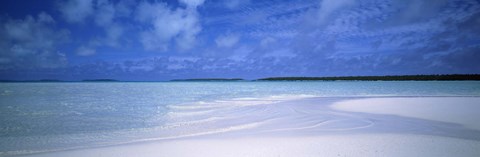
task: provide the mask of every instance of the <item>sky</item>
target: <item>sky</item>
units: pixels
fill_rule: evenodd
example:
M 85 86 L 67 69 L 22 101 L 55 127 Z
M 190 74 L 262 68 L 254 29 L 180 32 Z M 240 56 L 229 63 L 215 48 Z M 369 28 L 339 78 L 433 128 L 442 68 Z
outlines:
M 480 0 L 474 0 L 209 0 L 144 0 L 140 1 L 126 0 L 1 0 L 0 5 L 0 79 L 10 80 L 60 79 L 65 80 L 101 79 L 106 78 L 130 81 L 150 81 L 189 78 L 239 78 L 252 79 L 276 76 L 346 76 L 371 75 L 451 74 L 480 74 Z

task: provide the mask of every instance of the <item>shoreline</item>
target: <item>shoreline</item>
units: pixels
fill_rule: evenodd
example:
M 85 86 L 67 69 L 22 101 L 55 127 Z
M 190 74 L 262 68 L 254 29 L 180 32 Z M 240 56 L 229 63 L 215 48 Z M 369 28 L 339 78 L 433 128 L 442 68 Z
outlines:
M 460 156 L 475 156 L 479 154 L 480 143 L 476 141 L 445 137 L 422 135 L 377 134 L 354 134 L 350 135 L 337 135 L 306 137 L 281 137 L 273 138 L 269 137 L 222 139 L 183 139 L 171 141 L 163 141 L 106 147 L 66 151 L 41 154 L 29 155 L 30 156 L 47 157 L 52 156 L 57 157 L 68 156 L 72 157 L 95 156 L 113 156 L 117 157 L 140 156 L 146 157 L 155 156 L 258 156 L 359 156 Z
M 410 98 L 395 97 L 391 98 L 369 98 L 344 101 L 331 105 L 333 109 L 352 112 L 361 112 L 375 114 L 382 114 L 393 115 L 437 121 L 459 124 L 463 125 L 472 129 L 480 130 L 480 123 L 475 120 L 480 119 L 477 112 L 480 104 L 480 97 L 408 97 Z M 455 108 L 451 106 L 455 104 Z M 414 111 L 410 109 L 415 108 Z
M 388 148 L 378 148 L 376 152 L 367 153 L 360 156 L 385 156 L 420 155 L 424 156 L 443 155 L 458 151 L 465 152 L 464 154 L 449 154 L 457 156 L 470 156 L 474 154 L 480 154 L 480 142 L 480 131 L 471 128 L 464 128 L 461 124 L 448 121 L 440 121 L 436 119 L 421 118 L 410 115 L 390 114 L 384 112 L 391 111 L 391 107 L 382 108 L 383 113 L 360 110 L 363 105 L 369 105 L 365 101 L 374 102 L 380 99 L 396 100 L 416 99 L 412 102 L 439 102 L 447 102 L 443 109 L 431 112 L 446 110 L 451 111 L 459 106 L 450 103 L 460 100 L 469 99 L 474 104 L 480 101 L 480 97 L 446 97 L 436 96 L 417 97 L 318 97 L 276 101 L 256 99 L 252 100 L 246 99 L 237 99 L 238 103 L 221 102 L 251 108 L 251 112 L 263 113 L 253 109 L 257 108 L 275 110 L 281 114 L 279 118 L 269 119 L 264 123 L 253 124 L 249 127 L 195 135 L 176 138 L 155 140 L 150 139 L 110 146 L 32 154 L 24 156 L 86 156 L 135 156 L 183 156 L 227 156 L 289 156 L 294 155 L 282 155 L 297 151 L 297 156 L 307 156 L 323 154 L 333 157 L 335 153 L 342 155 L 355 155 L 362 152 L 373 150 L 379 142 L 387 142 Z M 444 151 L 437 154 L 426 149 L 422 150 L 407 146 L 420 145 Z M 309 148 L 310 145 L 323 146 L 333 144 L 339 145 L 329 151 L 316 148 Z M 363 150 L 359 149 L 345 152 L 344 147 L 360 147 L 365 146 L 370 148 Z M 419 108 L 408 104 L 403 106 L 403 110 L 414 110 Z M 258 115 L 246 122 L 266 118 Z M 404 153 L 396 154 L 391 154 L 395 149 L 400 149 Z M 276 144 L 285 140 L 291 144 L 282 145 Z M 480 108 L 476 106 L 468 105 L 472 111 Z M 223 152 L 216 151 L 217 147 L 225 147 Z M 212 116 L 217 116 L 215 112 L 206 112 Z M 386 141 L 398 141 L 397 145 Z M 185 154 L 186 149 L 191 149 L 189 154 Z M 213 121 L 218 125 L 223 121 Z M 427 108 L 435 104 L 429 103 Z M 227 124 L 226 128 L 233 127 Z M 240 155 L 249 151 L 249 154 Z M 217 108 L 225 106 L 212 106 Z M 398 123 L 392 126 L 392 122 Z M 428 141 L 439 141 L 432 143 Z M 264 143 L 256 145 L 254 143 Z M 304 147 L 294 147 L 299 145 Z

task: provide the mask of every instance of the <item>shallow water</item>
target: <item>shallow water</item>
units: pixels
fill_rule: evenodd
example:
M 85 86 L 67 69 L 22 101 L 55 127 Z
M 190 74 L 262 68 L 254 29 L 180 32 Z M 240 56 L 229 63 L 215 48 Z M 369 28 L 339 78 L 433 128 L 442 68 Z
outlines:
M 334 82 L 169 82 L 147 83 L 125 83 L 121 82 L 111 83 L 0 83 L 0 155 L 17 154 L 108 145 L 137 141 L 157 139 L 168 139 L 230 132 L 255 128 L 264 131 L 276 131 L 301 129 L 307 127 L 324 125 L 324 128 L 336 129 L 362 127 L 371 124 L 368 120 L 347 121 L 349 123 L 333 123 L 330 127 L 328 121 L 337 116 L 337 120 L 343 120 L 340 115 L 320 114 L 316 112 L 306 113 L 314 108 L 300 110 L 286 106 L 274 106 L 277 102 L 306 97 L 360 97 L 383 96 L 480 96 L 480 82 L 468 81 L 429 81 L 425 82 L 419 81 L 386 82 L 380 81 L 336 81 Z M 289 125 L 284 125 L 289 120 L 295 120 Z M 313 120 L 311 114 L 317 115 Z M 292 119 L 291 115 L 299 116 Z

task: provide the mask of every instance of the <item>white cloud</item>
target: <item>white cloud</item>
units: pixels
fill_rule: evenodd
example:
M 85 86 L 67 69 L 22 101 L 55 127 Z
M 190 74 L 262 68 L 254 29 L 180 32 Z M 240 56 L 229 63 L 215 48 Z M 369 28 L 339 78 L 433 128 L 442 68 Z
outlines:
M 116 4 L 110 1 L 106 0 L 97 0 L 96 6 L 94 18 L 95 18 L 95 23 L 103 29 L 105 33 L 105 37 L 101 37 L 101 42 L 106 45 L 114 47 L 118 47 L 122 45 L 120 40 L 124 33 L 126 29 L 124 26 L 124 24 L 118 21 L 118 18 L 125 16 L 128 16 L 130 10 L 129 3 L 125 1 L 121 1 Z M 100 43 L 96 45 L 101 45 Z
M 95 48 L 101 45 L 105 45 L 114 47 L 118 47 L 122 45 L 120 39 L 124 34 L 125 30 L 124 23 L 118 21 L 118 18 L 122 18 L 130 16 L 133 5 L 134 2 L 125 0 L 119 1 L 116 3 L 112 1 L 108 0 L 70 0 L 60 5 L 60 10 L 65 18 L 68 22 L 77 23 L 81 23 L 91 19 L 88 18 L 91 17 L 96 26 L 100 27 L 104 32 L 104 36 L 96 36 L 89 40 L 95 40 L 96 44 L 88 44 L 88 50 L 83 46 L 78 48 L 77 54 L 82 56 L 91 55 L 95 54 Z
M 263 39 L 262 39 L 260 43 L 260 46 L 264 48 L 266 48 L 273 43 L 277 42 L 276 41 L 276 39 L 271 37 L 267 37 Z
M 240 38 L 238 35 L 230 34 L 232 35 L 222 35 L 216 38 L 215 41 L 216 45 L 219 47 L 229 48 L 233 46 L 238 43 L 238 42 Z
M 132 22 L 140 29 L 138 41 L 142 44 L 145 50 L 152 51 L 167 51 L 173 45 L 179 50 L 187 50 L 195 46 L 197 34 L 202 30 L 199 20 L 199 16 L 197 11 L 197 7 L 203 4 L 205 0 L 181 0 L 178 2 L 186 6 L 174 8 L 163 2 L 153 2 L 145 1 L 138 3 L 134 1 L 123 0 L 119 1 L 103 0 L 70 0 L 59 5 L 59 9 L 67 22 L 76 23 L 81 23 L 92 19 L 95 25 L 103 29 L 105 34 L 102 36 L 96 36 L 89 40 L 96 40 L 102 43 L 92 46 L 87 47 L 94 51 L 84 51 L 87 52 L 94 52 L 97 46 L 104 45 L 115 47 L 122 46 L 122 42 L 129 41 L 122 38 L 126 31 L 130 31 L 134 28 L 125 24 Z M 133 17 L 135 21 L 128 21 Z M 95 53 L 86 53 L 90 55 Z
M 124 28 L 120 25 L 116 24 L 112 24 L 111 26 L 106 29 L 105 28 L 106 34 L 106 36 L 104 40 L 106 44 L 113 47 L 116 47 L 120 46 L 120 39 L 123 35 L 124 33 Z
M 79 47 L 76 51 L 76 54 L 80 56 L 90 56 L 95 54 L 96 52 L 96 50 L 92 48 L 83 46 Z
M 412 0 L 395 0 L 391 2 L 399 8 L 398 12 L 391 17 L 386 24 L 394 26 L 399 25 L 410 24 L 420 22 L 424 22 L 436 17 L 438 17 L 438 14 L 441 9 L 445 8 L 449 1 L 447 0 L 424 1 Z
M 50 15 L 43 12 L 42 12 L 38 15 L 37 20 L 38 22 L 45 23 L 55 23 L 55 21 Z
M 181 64 L 170 64 L 168 65 L 167 65 L 166 69 L 169 70 L 179 70 L 187 68 L 183 65 Z
M 199 60 L 201 58 L 195 57 L 184 57 L 174 56 L 170 56 L 172 57 L 168 57 L 168 61 L 171 62 L 195 62 Z
M 93 0 L 69 0 L 69 1 L 61 3 L 59 9 L 63 16 L 67 22 L 75 23 L 79 23 L 83 22 L 86 18 L 92 14 L 94 10 L 93 7 Z
M 133 0 L 122 0 L 115 4 L 115 12 L 116 16 L 121 17 L 130 17 L 133 11 L 134 5 L 136 5 L 136 2 Z
M 0 50 L 1 48 L 0 57 L 3 63 L 0 63 L 1 67 L 6 68 L 53 68 L 65 66 L 67 61 L 65 55 L 59 52 L 56 48 L 57 46 L 68 39 L 69 32 L 65 30 L 58 30 L 54 28 L 55 21 L 50 15 L 43 13 L 38 14 L 36 18 L 29 15 L 24 19 L 6 19 L 0 28 Z
M 108 0 L 98 0 L 95 4 L 94 17 L 95 23 L 103 29 L 106 35 L 100 39 L 103 44 L 114 47 L 118 47 L 121 46 L 121 38 L 124 34 L 125 29 L 122 23 L 116 20 L 121 17 L 128 16 L 130 11 L 130 3 L 127 1 L 121 1 L 116 4 Z M 95 49 L 95 47 L 91 47 L 89 48 Z M 101 45 L 100 43 L 96 45 Z
M 136 19 L 142 23 L 146 24 L 149 27 L 140 33 L 140 41 L 146 50 L 153 51 L 164 51 L 168 50 L 171 41 L 175 41 L 177 47 L 181 50 L 189 49 L 194 46 L 197 34 L 201 31 L 201 28 L 196 10 L 179 8 L 175 9 L 171 9 L 166 3 L 157 3 L 141 2 L 137 8 Z M 191 3 L 196 5 L 197 3 L 191 2 Z
M 206 1 L 204 0 L 180 0 L 178 1 L 188 6 L 189 7 L 193 7 L 193 8 L 197 7 L 201 5 Z
M 330 15 L 334 12 L 344 7 L 352 6 L 356 2 L 353 0 L 323 0 L 320 5 L 320 8 L 318 14 L 318 22 L 321 23 L 325 22 Z
M 253 48 L 248 46 L 242 46 L 234 50 L 233 51 L 233 52 L 230 57 L 227 58 L 235 61 L 245 61 L 247 57 L 253 50 Z
M 98 1 L 97 1 L 95 13 L 95 21 L 97 25 L 102 26 L 109 27 L 107 26 L 111 25 L 115 16 L 115 9 L 113 4 L 106 0 L 100 0 Z

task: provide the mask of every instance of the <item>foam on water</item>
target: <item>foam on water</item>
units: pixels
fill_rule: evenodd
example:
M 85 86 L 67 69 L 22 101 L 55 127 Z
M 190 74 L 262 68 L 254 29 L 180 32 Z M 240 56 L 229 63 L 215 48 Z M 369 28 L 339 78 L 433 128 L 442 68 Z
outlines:
M 120 144 L 134 142 L 222 134 L 243 134 L 252 135 L 266 133 L 323 132 L 356 129 L 372 126 L 373 122 L 367 119 L 326 109 L 325 104 L 289 103 L 295 100 L 313 97 L 401 96 L 480 96 L 480 82 L 418 82 L 411 82 L 228 82 L 190 82 L 138 83 L 0 83 L 0 155 L 18 154 Z

